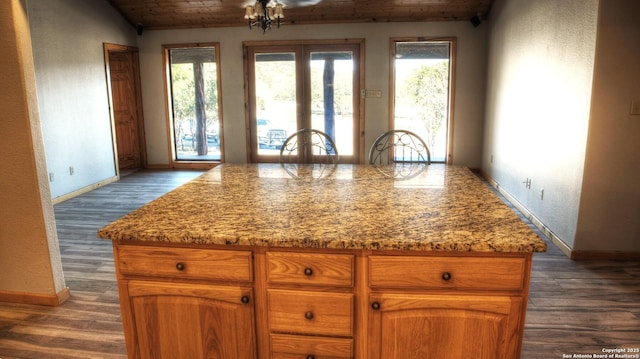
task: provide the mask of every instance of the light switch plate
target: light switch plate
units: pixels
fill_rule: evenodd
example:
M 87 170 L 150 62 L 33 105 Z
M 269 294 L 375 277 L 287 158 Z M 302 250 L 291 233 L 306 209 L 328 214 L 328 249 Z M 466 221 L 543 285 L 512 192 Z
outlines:
M 365 94 L 367 98 L 381 98 L 382 94 L 382 91 L 378 90 L 366 90 Z

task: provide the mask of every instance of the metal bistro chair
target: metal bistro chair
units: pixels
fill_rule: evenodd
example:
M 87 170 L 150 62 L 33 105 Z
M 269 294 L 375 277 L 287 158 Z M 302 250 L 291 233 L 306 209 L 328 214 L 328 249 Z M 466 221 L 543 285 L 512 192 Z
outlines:
M 417 135 L 410 131 L 397 129 L 388 131 L 380 135 L 374 142 L 369 151 L 369 163 L 378 167 L 380 171 L 391 177 L 398 178 L 410 178 L 416 175 L 425 169 L 431 162 L 429 149 L 425 142 Z
M 339 160 L 338 152 L 335 144 L 329 135 L 321 131 L 313 129 L 301 129 L 287 138 L 280 149 L 280 163 L 317 164 L 337 164 Z
M 301 129 L 287 138 L 280 149 L 280 163 L 287 172 L 294 177 L 325 177 L 334 171 L 339 159 L 337 148 L 332 138 L 327 134 L 321 131 L 313 129 Z M 308 164 L 312 164 L 312 166 L 305 166 Z

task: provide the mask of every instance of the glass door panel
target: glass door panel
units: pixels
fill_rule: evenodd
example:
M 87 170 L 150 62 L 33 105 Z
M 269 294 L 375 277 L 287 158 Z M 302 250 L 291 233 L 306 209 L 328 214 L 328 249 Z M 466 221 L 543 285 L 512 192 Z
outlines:
M 297 105 L 296 56 L 295 52 L 284 52 L 280 53 L 261 53 L 255 54 L 255 103 L 257 142 L 254 149 L 260 155 L 278 155 L 282 144 L 286 138 L 297 130 Z
M 333 52 L 311 52 L 309 58 L 311 93 L 311 103 L 310 107 L 311 117 L 311 127 L 327 133 L 335 142 L 340 156 L 352 156 L 354 152 L 354 103 L 353 99 L 354 79 L 353 70 L 354 72 L 353 55 L 351 51 L 337 51 Z
M 393 125 L 394 129 L 402 129 L 414 132 L 424 140 L 429 148 L 432 162 L 447 162 L 449 127 L 451 107 L 450 91 L 452 66 L 452 41 L 397 41 L 394 46 L 394 101 L 393 105 L 394 109 Z
M 212 46 L 198 45 L 182 47 L 165 46 L 165 59 L 167 63 L 169 72 L 167 88 L 169 89 L 169 105 L 172 122 L 170 126 L 173 130 L 172 142 L 173 157 L 171 162 L 214 161 L 221 161 L 221 126 L 219 76 L 217 65 L 218 61 L 218 49 L 217 44 L 209 44 Z

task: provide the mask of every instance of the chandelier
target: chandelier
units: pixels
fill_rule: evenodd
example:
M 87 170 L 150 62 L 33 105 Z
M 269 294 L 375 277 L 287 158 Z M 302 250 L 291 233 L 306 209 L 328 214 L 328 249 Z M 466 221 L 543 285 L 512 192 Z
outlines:
M 245 9 L 245 14 L 244 18 L 248 20 L 249 28 L 251 29 L 255 26 L 259 26 L 263 31 L 264 34 L 269 29 L 274 21 L 279 29 L 281 21 L 284 17 L 283 8 L 283 4 L 278 2 L 274 2 L 270 0 L 257 0 L 254 5 L 247 5 Z

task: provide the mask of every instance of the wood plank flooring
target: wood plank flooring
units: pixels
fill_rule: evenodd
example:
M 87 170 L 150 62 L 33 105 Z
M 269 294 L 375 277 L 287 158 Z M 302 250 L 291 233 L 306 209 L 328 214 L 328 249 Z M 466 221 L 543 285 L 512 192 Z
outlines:
M 0 359 L 18 358 L 25 359 L 126 358 L 113 261 L 111 243 L 96 237 L 97 229 L 197 176 L 199 171 L 137 171 L 116 182 L 54 206 L 65 280 L 71 291 L 71 298 L 61 306 L 55 308 L 5 303 L 0 303 Z M 549 252 L 534 255 L 534 260 L 522 355 L 522 359 L 543 358 L 561 358 L 565 355 L 602 353 L 603 348 L 640 348 L 640 262 L 586 261 L 576 262 L 569 259 L 549 242 Z
M 121 321 L 111 242 L 97 238 L 96 231 L 103 226 L 195 177 L 201 173 L 196 171 L 138 171 L 124 177 L 119 181 L 66 201 L 54 206 L 58 236 L 66 284 L 70 288 L 71 298 L 57 308 L 0 303 L 0 358 L 35 358 L 79 358 L 127 358 Z

